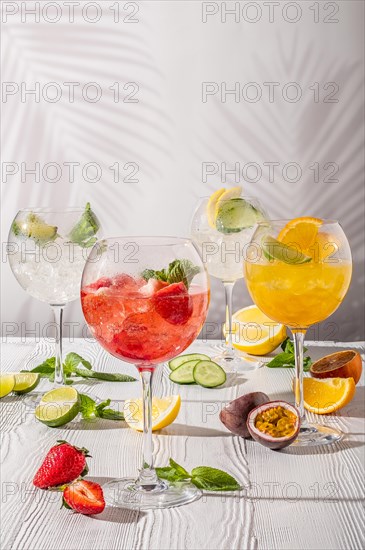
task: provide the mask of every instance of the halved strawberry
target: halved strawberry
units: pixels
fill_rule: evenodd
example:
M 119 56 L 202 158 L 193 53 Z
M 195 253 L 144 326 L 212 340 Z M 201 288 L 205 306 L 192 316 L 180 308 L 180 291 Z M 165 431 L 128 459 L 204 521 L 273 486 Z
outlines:
M 58 445 L 52 447 L 48 452 L 40 467 L 34 476 L 33 483 L 37 488 L 45 489 L 72 482 L 80 476 L 85 475 L 88 470 L 85 457 L 89 457 L 88 449 L 75 447 L 64 441 L 58 441 Z
M 192 315 L 193 309 L 192 302 L 188 292 L 183 282 L 174 283 L 165 287 L 160 290 L 153 296 L 153 300 L 156 311 L 168 322 L 175 325 L 182 325 L 186 323 Z
M 65 507 L 70 508 L 82 514 L 89 515 L 101 513 L 105 507 L 105 503 L 102 488 L 99 484 L 90 481 L 80 480 L 73 483 L 65 488 L 63 495 L 63 503 Z

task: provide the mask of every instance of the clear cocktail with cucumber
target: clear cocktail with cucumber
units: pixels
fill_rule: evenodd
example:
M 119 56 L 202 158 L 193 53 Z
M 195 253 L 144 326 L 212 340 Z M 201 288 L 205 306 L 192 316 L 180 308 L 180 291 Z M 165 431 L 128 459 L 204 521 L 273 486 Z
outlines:
M 232 345 L 232 295 L 235 282 L 242 277 L 242 265 L 256 224 L 268 218 L 265 211 L 257 198 L 245 197 L 242 193 L 242 188 L 238 186 L 230 189 L 220 189 L 207 198 L 201 199 L 193 217 L 191 228 L 191 235 L 201 254 L 209 274 L 221 280 L 224 284 L 226 297 L 226 317 L 225 334 L 227 343 L 223 347 L 222 351 L 215 359 L 226 371 L 235 371 L 239 368 L 247 368 L 247 364 L 239 355 Z

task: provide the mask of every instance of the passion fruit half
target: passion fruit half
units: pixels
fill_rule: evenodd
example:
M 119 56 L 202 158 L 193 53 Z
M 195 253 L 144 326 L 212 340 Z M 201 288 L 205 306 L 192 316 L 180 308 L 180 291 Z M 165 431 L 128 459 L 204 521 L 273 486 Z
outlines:
M 254 440 L 271 449 L 278 450 L 288 446 L 297 438 L 300 427 L 300 418 L 299 411 L 292 405 L 284 401 L 272 401 L 261 405 L 250 411 L 247 421 L 247 426 L 250 434 Z
M 270 399 L 264 392 L 253 392 L 242 396 L 232 401 L 222 409 L 219 416 L 221 421 L 229 431 L 230 431 L 235 435 L 246 438 L 250 438 L 250 433 L 247 427 L 247 419 L 251 410 L 261 405 L 270 401 Z

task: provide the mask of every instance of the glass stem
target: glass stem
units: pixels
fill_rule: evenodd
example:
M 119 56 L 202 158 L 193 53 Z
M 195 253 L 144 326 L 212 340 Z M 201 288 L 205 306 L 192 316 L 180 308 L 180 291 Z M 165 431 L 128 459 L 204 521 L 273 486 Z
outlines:
M 230 282 L 224 282 L 225 293 L 226 307 L 226 334 L 228 334 L 227 352 L 226 352 L 228 356 L 234 356 L 235 354 L 234 349 L 232 343 L 232 299 L 234 283 Z
M 143 450 L 142 465 L 137 482 L 137 484 L 141 486 L 146 490 L 152 490 L 158 483 L 158 478 L 153 466 L 153 454 L 152 431 L 152 389 L 151 384 L 153 371 L 146 369 L 148 370 L 140 370 L 143 394 Z
M 55 375 L 54 382 L 56 386 L 61 386 L 65 384 L 63 368 L 62 345 L 62 324 L 63 312 L 64 306 L 60 306 L 52 306 L 56 328 L 55 345 Z
M 295 353 L 295 385 L 294 389 L 295 393 L 295 405 L 299 411 L 301 420 L 305 421 L 304 403 L 303 388 L 303 356 L 304 340 L 306 332 L 305 329 L 292 330 L 294 343 Z

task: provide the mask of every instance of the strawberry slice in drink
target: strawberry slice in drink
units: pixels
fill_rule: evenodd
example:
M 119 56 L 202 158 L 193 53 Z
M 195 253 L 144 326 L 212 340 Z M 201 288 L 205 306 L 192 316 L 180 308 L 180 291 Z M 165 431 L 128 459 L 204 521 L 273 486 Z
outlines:
M 81 289 L 81 296 L 84 296 L 89 293 L 95 292 L 102 288 L 108 288 L 112 285 L 112 281 L 110 278 L 106 277 L 101 277 L 101 278 L 94 282 L 86 286 Z
M 175 325 L 184 325 L 190 318 L 193 311 L 192 301 L 184 283 L 182 281 L 178 283 L 174 283 L 163 288 L 155 293 L 152 299 L 154 304 L 155 309 L 159 315 L 165 319 L 169 323 Z

